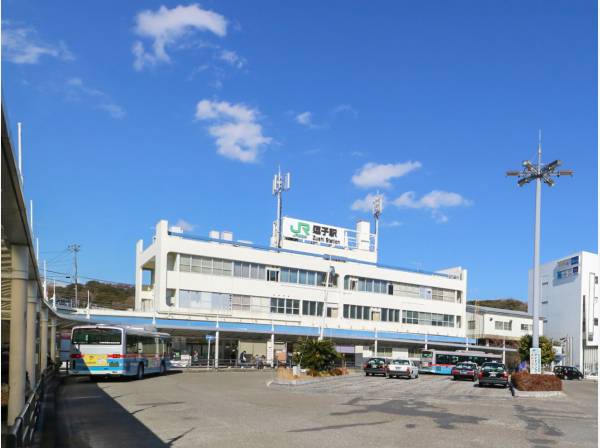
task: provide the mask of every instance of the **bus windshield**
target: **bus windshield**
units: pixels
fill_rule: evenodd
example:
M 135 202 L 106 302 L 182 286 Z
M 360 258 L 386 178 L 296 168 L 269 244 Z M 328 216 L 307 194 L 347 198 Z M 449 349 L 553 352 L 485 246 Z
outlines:
M 76 328 L 73 332 L 72 344 L 93 345 L 121 345 L 122 341 L 122 333 L 120 329 L 98 328 Z

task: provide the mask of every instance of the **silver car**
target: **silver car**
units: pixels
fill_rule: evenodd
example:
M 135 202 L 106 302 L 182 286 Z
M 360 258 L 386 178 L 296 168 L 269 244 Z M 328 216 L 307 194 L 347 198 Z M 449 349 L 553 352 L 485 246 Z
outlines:
M 419 374 L 418 367 L 411 360 L 405 359 L 396 359 L 394 360 L 390 360 L 386 365 L 386 376 L 390 378 L 395 377 L 418 378 Z

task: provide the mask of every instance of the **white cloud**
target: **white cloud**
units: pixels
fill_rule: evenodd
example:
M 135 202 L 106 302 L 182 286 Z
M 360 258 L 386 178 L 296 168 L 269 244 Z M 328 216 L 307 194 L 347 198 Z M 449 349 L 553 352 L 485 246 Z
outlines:
M 134 56 L 134 66 L 136 70 L 142 70 L 145 66 L 171 62 L 165 47 L 174 45 L 181 38 L 195 31 L 205 31 L 210 32 L 220 37 L 225 37 L 227 30 L 227 21 L 224 16 L 212 11 L 202 9 L 196 3 L 188 6 L 179 5 L 172 9 L 162 6 L 156 11 L 145 10 L 137 14 L 135 21 L 135 32 L 139 37 L 152 39 L 152 50 L 147 52 L 142 41 L 135 41 L 132 49 Z
M 356 117 L 358 115 L 358 111 L 355 109 L 349 104 L 340 104 L 333 109 L 332 114 L 335 115 L 342 113 L 349 113 L 354 116 Z
M 175 227 L 179 227 L 185 232 L 190 232 L 194 230 L 196 226 L 183 219 L 179 219 L 174 225 Z
M 220 54 L 219 58 L 226 62 L 230 65 L 239 69 L 243 68 L 246 64 L 246 60 L 238 55 L 235 51 L 223 50 Z
M 111 97 L 105 93 L 97 89 L 91 88 L 86 85 L 81 78 L 74 77 L 66 81 L 66 91 L 68 100 L 80 101 L 85 98 L 85 102 L 90 104 L 94 107 L 108 113 L 112 118 L 119 119 L 125 117 L 125 112 L 123 108 L 113 101 Z
M 56 58 L 67 61 L 75 59 L 62 40 L 55 45 L 42 42 L 37 38 L 37 34 L 34 28 L 30 27 L 19 27 L 13 26 L 9 21 L 3 21 L 1 37 L 2 42 L 3 58 L 10 62 L 17 64 L 37 64 L 42 56 L 47 56 Z
M 313 126 L 312 119 L 312 113 L 308 111 L 296 115 L 295 120 L 297 121 L 296 122 L 302 125 L 310 127 Z
M 225 101 L 221 102 L 202 100 L 197 104 L 195 116 L 197 120 L 211 121 L 215 123 L 208 128 L 209 134 L 215 138 L 219 154 L 232 159 L 247 163 L 255 162 L 262 147 L 270 143 L 272 139 L 263 135 L 262 127 L 258 122 L 258 111 L 241 104 L 232 104 Z
M 447 222 L 449 218 L 440 209 L 445 208 L 473 205 L 471 201 L 456 193 L 437 190 L 434 190 L 418 199 L 416 199 L 414 191 L 405 192 L 391 203 L 400 208 L 427 209 L 432 210 L 432 215 L 438 222 L 443 223 Z
M 417 161 L 407 161 L 407 162 L 395 164 L 386 164 L 366 163 L 352 178 L 352 182 L 357 186 L 363 188 L 375 187 L 390 188 L 391 186 L 390 179 L 401 177 L 421 167 L 421 163 Z
M 406 192 L 393 201 L 393 204 L 399 207 L 414 208 L 419 208 L 438 209 L 447 207 L 468 206 L 472 204 L 472 201 L 466 199 L 458 193 L 434 190 L 417 200 L 415 198 L 415 193 L 412 191 Z
M 364 198 L 358 199 L 353 202 L 351 206 L 351 210 L 358 211 L 367 212 L 371 212 L 373 207 L 374 202 L 377 197 L 377 194 L 368 193 Z M 386 202 L 386 198 L 382 195 L 384 205 Z
M 402 225 L 402 222 L 395 220 L 391 220 L 393 221 L 382 221 L 381 225 L 384 227 L 389 227 L 393 228 L 394 227 L 398 227 Z

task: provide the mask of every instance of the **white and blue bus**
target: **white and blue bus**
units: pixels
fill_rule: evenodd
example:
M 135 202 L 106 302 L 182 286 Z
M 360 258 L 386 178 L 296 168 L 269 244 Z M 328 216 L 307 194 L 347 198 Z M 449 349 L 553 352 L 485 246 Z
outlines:
M 102 325 L 76 325 L 72 330 L 71 336 L 70 375 L 107 376 L 135 376 L 139 379 L 143 378 L 145 374 L 154 373 L 164 374 L 170 367 L 171 343 L 169 334 L 150 331 L 137 327 Z
M 445 351 L 432 349 L 428 350 L 423 349 L 421 352 L 421 366 L 418 370 L 422 373 L 444 374 L 451 375 L 452 367 L 461 362 L 473 362 L 480 366 L 485 362 L 496 361 L 501 362 L 502 358 L 501 354 L 495 354 L 478 351 Z

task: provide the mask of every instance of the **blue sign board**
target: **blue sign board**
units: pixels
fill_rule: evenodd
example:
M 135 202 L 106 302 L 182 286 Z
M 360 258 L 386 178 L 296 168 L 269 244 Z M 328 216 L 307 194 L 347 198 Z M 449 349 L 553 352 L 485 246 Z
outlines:
M 215 339 L 215 336 L 211 335 L 207 335 L 209 334 L 205 335 L 205 339 L 208 341 L 211 341 Z

